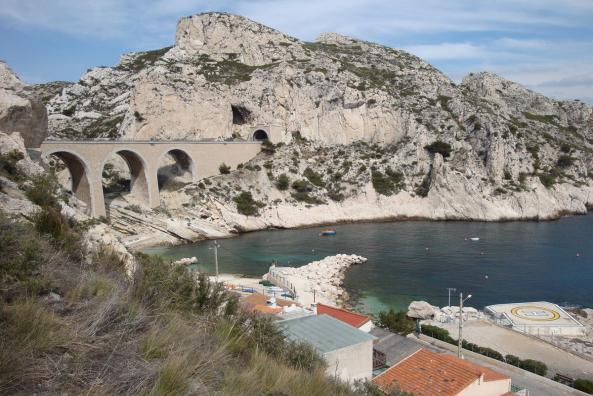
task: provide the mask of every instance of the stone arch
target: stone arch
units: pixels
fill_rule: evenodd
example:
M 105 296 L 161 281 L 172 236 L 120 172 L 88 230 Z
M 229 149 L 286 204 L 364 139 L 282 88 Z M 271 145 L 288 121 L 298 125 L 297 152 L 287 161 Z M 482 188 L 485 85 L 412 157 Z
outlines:
M 197 167 L 195 162 L 188 152 L 182 149 L 175 148 L 165 151 L 158 160 L 156 168 L 158 185 L 159 191 L 163 186 L 170 177 L 182 176 L 186 172 L 190 173 L 189 182 L 197 179 Z M 176 163 L 162 167 L 161 165 L 163 161 L 169 154 Z
M 261 128 L 258 128 L 253 132 L 251 141 L 252 140 L 257 141 L 262 141 L 269 140 L 269 133 L 265 130 Z
M 131 179 L 130 182 L 130 195 L 139 200 L 147 204 L 148 204 L 152 201 L 149 176 L 147 169 L 147 164 L 143 157 L 136 151 L 129 148 L 115 149 L 107 155 L 104 159 L 99 170 L 99 176 L 100 176 L 111 156 L 116 155 L 120 156 L 126 163 L 130 172 Z
M 83 202 L 87 205 L 87 214 L 93 214 L 93 206 L 95 203 L 95 198 L 91 184 L 92 182 L 92 177 L 89 172 L 90 168 L 82 156 L 70 150 L 62 149 L 57 149 L 46 154 L 46 157 L 54 156 L 58 158 L 66 165 L 71 177 L 71 185 L 70 189 L 77 199 Z

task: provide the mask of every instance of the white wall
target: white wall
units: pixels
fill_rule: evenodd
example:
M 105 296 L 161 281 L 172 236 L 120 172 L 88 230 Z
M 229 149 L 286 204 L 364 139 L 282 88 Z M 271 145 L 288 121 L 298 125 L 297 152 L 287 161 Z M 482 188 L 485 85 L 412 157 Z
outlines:
M 511 379 L 505 379 L 507 380 L 489 381 L 488 382 L 477 380 L 457 395 L 458 396 L 499 396 L 505 394 L 511 390 Z
M 372 352 L 373 340 L 368 341 L 324 354 L 324 358 L 328 364 L 327 374 L 331 376 L 336 376 L 344 381 L 352 383 L 357 380 L 370 380 L 372 376 Z
M 366 333 L 370 333 L 370 332 L 374 327 L 374 325 L 372 321 L 370 320 L 363 325 L 359 327 L 359 331 L 360 330 Z

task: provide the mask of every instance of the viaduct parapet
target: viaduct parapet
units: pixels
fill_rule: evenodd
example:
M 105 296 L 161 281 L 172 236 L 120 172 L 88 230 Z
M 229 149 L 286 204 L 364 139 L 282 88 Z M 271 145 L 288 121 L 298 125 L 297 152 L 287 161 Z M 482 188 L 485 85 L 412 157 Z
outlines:
M 152 208 L 160 206 L 159 189 L 157 176 L 159 165 L 168 153 L 185 169 L 191 172 L 193 182 L 218 174 L 220 165 L 224 163 L 232 167 L 249 160 L 259 153 L 261 142 L 257 141 L 242 142 L 196 141 L 119 141 L 44 141 L 40 148 L 43 156 L 55 155 L 63 161 L 71 174 L 72 182 L 72 191 L 78 199 L 86 203 L 90 215 L 94 217 L 106 216 L 106 212 L 102 181 L 102 175 L 105 164 L 115 154 L 123 158 L 129 167 L 131 178 L 130 192 L 134 197 Z

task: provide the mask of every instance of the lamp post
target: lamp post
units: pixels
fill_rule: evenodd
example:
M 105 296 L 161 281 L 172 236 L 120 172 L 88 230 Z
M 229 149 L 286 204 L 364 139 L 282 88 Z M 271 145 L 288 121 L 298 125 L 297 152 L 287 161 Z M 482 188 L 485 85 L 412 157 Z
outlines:
M 458 358 L 462 358 L 462 346 L 463 338 L 462 334 L 463 324 L 463 317 L 462 315 L 463 303 L 472 297 L 470 293 L 464 300 L 463 295 L 463 293 L 460 293 L 459 300 L 459 327 L 458 348 Z

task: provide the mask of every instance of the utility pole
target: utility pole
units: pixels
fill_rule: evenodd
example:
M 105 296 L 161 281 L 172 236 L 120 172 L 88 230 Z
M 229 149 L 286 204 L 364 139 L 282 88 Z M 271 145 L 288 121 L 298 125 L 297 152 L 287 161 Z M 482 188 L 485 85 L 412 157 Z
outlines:
M 456 290 L 456 288 L 447 288 L 448 292 L 448 307 L 452 306 L 451 305 L 451 292 L 455 292 Z
M 458 348 L 458 358 L 463 358 L 462 355 L 462 347 L 463 337 L 462 333 L 463 325 L 463 318 L 462 314 L 463 304 L 464 302 L 472 297 L 471 293 L 464 299 L 463 300 L 463 295 L 464 294 L 460 293 L 459 300 L 459 327 Z
M 217 254 L 218 248 L 218 243 L 215 239 L 214 243 L 214 247 L 215 265 L 215 271 L 216 281 L 217 283 L 219 279 L 218 260 L 218 252 Z
M 460 293 L 459 301 L 459 319 L 458 350 L 458 358 L 462 358 L 462 330 L 463 326 L 462 324 L 463 320 L 462 313 L 463 299 L 463 295 L 464 294 Z

